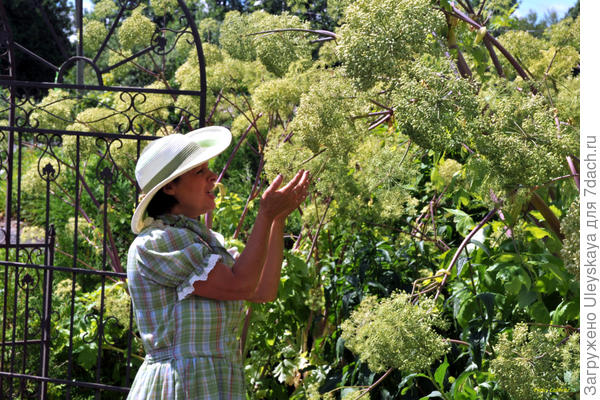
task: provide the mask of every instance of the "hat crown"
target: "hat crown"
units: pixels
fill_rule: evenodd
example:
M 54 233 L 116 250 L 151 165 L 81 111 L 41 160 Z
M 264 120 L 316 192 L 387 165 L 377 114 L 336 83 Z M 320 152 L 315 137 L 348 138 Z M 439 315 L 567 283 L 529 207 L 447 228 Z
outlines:
M 179 134 L 171 134 L 154 141 L 147 146 L 142 153 L 137 163 L 135 173 L 138 184 L 144 191 L 150 182 L 162 171 L 164 167 L 172 164 L 183 151 L 187 147 L 194 143 L 188 139 L 185 135 Z M 179 165 L 174 165 L 175 168 Z

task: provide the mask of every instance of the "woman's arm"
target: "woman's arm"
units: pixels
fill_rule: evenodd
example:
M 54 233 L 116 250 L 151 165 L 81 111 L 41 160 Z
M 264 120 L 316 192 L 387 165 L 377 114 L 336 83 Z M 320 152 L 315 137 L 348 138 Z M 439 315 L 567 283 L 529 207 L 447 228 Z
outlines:
M 272 282 L 276 275 L 276 282 L 266 286 L 274 286 L 276 296 L 283 253 L 283 232 L 285 219 L 305 198 L 308 187 L 308 173 L 300 170 L 293 179 L 282 188 L 278 189 L 283 179 L 281 175 L 277 177 L 262 196 L 258 215 L 244 250 L 231 268 L 218 262 L 208 276 L 207 281 L 195 281 L 194 286 L 194 294 L 219 300 L 244 300 L 253 298 L 262 275 L 268 276 L 266 282 Z M 263 267 L 268 268 L 271 273 L 263 274 Z
M 251 298 L 246 299 L 252 302 L 260 303 L 273 301 L 277 296 L 283 259 L 283 238 L 285 223 L 285 218 L 278 218 L 273 221 L 271 229 L 268 246 L 267 255 L 264 268 L 257 287 Z

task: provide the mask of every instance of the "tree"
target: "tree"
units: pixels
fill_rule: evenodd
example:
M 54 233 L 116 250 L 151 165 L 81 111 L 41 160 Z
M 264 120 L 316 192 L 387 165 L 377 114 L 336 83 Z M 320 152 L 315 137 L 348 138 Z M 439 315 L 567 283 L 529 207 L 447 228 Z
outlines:
M 58 67 L 72 55 L 73 45 L 69 38 L 74 32 L 71 19 L 72 5 L 66 0 L 12 0 L 10 1 L 2 1 L 13 37 L 13 41 Z M 52 69 L 38 62 L 32 62 L 32 58 L 19 49 L 15 49 L 15 67 L 17 79 L 36 81 L 54 81 L 55 73 Z

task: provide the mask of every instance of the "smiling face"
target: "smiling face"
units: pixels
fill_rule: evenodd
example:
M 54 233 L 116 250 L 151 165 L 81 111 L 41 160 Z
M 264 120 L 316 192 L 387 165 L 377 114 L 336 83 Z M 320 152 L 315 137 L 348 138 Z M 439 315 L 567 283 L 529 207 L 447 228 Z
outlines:
M 215 196 L 213 193 L 215 186 L 217 175 L 208 168 L 208 163 L 204 163 L 182 175 L 177 180 L 166 185 L 162 190 L 177 199 L 177 203 L 171 210 L 171 214 L 181 214 L 192 218 L 196 218 L 215 208 Z

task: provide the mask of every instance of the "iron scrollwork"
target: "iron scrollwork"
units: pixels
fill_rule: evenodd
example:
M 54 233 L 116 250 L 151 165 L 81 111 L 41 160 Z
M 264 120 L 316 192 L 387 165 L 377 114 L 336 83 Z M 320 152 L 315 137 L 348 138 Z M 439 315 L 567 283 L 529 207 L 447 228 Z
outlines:
M 71 307 L 60 307 L 61 314 L 69 309 L 69 320 L 61 323 L 69 335 L 68 357 L 58 365 L 56 355 L 46 357 L 47 366 L 31 373 L 31 378 L 10 381 L 3 373 L 21 368 L 5 356 L 0 362 L 0 395 L 47 398 L 49 381 L 60 378 L 67 382 L 66 394 L 72 390 L 105 391 L 125 392 L 136 369 L 132 363 L 124 366 L 127 382 L 108 385 L 98 373 L 87 383 L 76 380 L 77 361 L 74 337 L 80 334 L 77 324 L 83 323 L 92 326 L 77 343 L 107 345 L 97 356 L 97 372 L 106 367 L 105 350 L 117 346 L 117 340 L 128 343 L 124 355 L 137 353 L 132 315 L 127 322 L 112 315 L 100 303 L 92 312 L 82 316 L 77 308 L 78 297 L 75 293 L 75 284 L 92 288 L 108 277 L 125 280 L 126 275 L 120 267 L 120 248 L 113 244 L 128 241 L 132 233 L 116 231 L 108 216 L 109 207 L 117 196 L 116 187 L 126 188 L 119 196 L 131 196 L 129 205 L 133 205 L 138 194 L 132 167 L 145 142 L 154 139 L 158 132 L 170 133 L 205 126 L 206 85 L 197 89 L 181 90 L 172 86 L 160 69 L 184 45 L 198 52 L 198 75 L 205 77 L 201 46 L 195 20 L 183 0 L 178 1 L 179 8 L 164 16 L 152 15 L 151 7 L 141 12 L 150 17 L 157 28 L 133 54 L 124 54 L 115 62 L 107 52 L 121 52 L 117 36 L 124 20 L 147 0 L 113 0 L 116 7 L 103 21 L 106 31 L 93 55 L 81 42 L 78 54 L 67 54 L 56 69 L 59 73 L 55 82 L 17 81 L 11 59 L 13 51 L 21 51 L 35 63 L 41 61 L 12 41 L 5 16 L 0 12 L 0 141 L 0 178 L 16 176 L 14 187 L 6 192 L 7 204 L 12 201 L 13 213 L 7 213 L 6 225 L 0 228 L 0 242 L 13 242 L 6 234 L 16 235 L 14 226 L 26 226 L 34 223 L 29 218 L 31 197 L 45 208 L 46 215 L 40 225 L 56 223 L 58 246 L 46 237 L 43 243 L 20 243 L 17 239 L 6 248 L 6 256 L 2 266 L 17 280 L 4 288 L 21 299 L 31 296 L 31 307 L 19 310 L 18 322 L 25 330 L 12 332 L 9 328 L 0 333 L 4 354 L 20 354 L 22 365 L 39 364 L 40 353 L 52 354 L 60 332 L 41 325 L 51 319 L 54 326 L 65 316 L 52 310 L 52 292 L 43 294 L 61 281 L 51 274 L 58 269 L 72 275 Z M 144 87 L 118 86 L 120 66 L 134 68 L 149 75 L 154 83 Z M 84 246 L 108 258 L 113 271 L 104 270 L 104 261 L 86 265 Z M 76 64 L 83 65 L 93 74 L 77 78 L 77 83 L 65 83 L 74 76 Z M 44 183 L 45 191 L 31 188 L 25 180 L 29 173 Z M 11 302 L 0 317 L 5 321 L 13 318 Z M 57 214 L 56 209 L 65 209 L 65 203 L 73 208 L 67 217 Z M 117 329 L 128 336 L 117 339 L 111 336 Z M 73 21 L 83 20 L 83 14 L 74 15 Z M 60 250 L 60 255 L 54 260 L 54 250 Z M 45 305 L 39 306 L 40 296 L 44 297 Z M 128 224 L 120 221 L 117 230 Z M 93 220 L 102 217 L 106 223 Z

